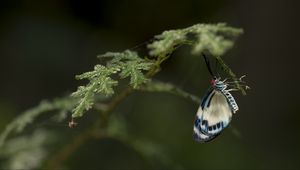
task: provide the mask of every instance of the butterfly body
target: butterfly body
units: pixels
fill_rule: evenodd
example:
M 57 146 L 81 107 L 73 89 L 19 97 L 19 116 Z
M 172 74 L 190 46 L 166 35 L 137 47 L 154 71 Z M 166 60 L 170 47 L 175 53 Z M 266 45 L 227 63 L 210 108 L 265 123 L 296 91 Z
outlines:
M 238 106 L 230 92 L 230 91 L 234 89 L 227 89 L 228 85 L 225 80 L 221 81 L 220 78 L 214 78 L 211 82 L 211 87 L 204 96 L 196 115 L 194 126 L 194 139 L 199 142 L 206 142 L 211 140 L 218 136 L 222 131 L 224 129 L 227 127 L 231 120 L 232 115 L 239 109 Z

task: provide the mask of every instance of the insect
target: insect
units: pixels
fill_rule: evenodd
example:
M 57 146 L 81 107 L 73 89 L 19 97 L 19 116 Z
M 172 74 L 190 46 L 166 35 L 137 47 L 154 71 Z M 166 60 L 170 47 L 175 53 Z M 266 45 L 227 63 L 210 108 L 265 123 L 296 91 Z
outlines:
M 212 72 L 210 67 L 209 62 L 205 55 L 203 55 L 207 66 L 208 70 L 213 77 L 213 78 L 210 82 L 211 86 L 203 97 L 201 103 L 197 112 L 194 124 L 193 131 L 193 136 L 196 141 L 202 143 L 207 142 L 217 137 L 229 124 L 231 120 L 233 114 L 237 112 L 239 108 L 234 98 L 229 91 L 234 91 L 239 90 L 234 88 L 228 90 L 228 88 L 232 82 L 227 82 L 227 79 L 223 80 L 219 77 L 214 76 Z M 239 82 L 243 82 L 241 79 L 246 76 L 242 76 L 239 80 Z M 248 87 L 246 85 L 246 90 Z

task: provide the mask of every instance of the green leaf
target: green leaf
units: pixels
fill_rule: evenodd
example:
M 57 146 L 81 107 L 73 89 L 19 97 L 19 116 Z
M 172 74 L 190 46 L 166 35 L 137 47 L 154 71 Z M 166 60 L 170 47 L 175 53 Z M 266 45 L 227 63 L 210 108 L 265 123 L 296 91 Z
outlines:
M 137 89 L 140 85 L 147 82 L 148 80 L 144 75 L 142 72 L 142 70 L 149 70 L 152 63 L 148 63 L 143 61 L 130 61 L 123 64 L 122 63 L 123 69 L 120 74 L 119 74 L 121 78 L 131 77 L 130 78 L 130 84 L 133 88 Z
M 77 106 L 73 109 L 73 112 L 72 117 L 81 117 L 85 111 L 91 109 L 94 103 L 94 98 L 95 94 L 102 94 L 108 96 L 112 95 L 114 92 L 113 87 L 117 85 L 118 81 L 115 80 L 110 77 L 111 75 L 116 73 L 120 70 L 119 66 L 116 65 L 108 68 L 102 65 L 96 65 L 93 71 L 87 72 L 77 76 L 75 77 L 80 80 L 83 79 L 88 79 L 90 82 L 85 86 L 79 86 L 77 91 L 71 94 L 71 96 L 80 98 L 80 99 Z
M 103 55 L 99 56 L 99 58 L 106 58 L 111 57 L 112 59 L 108 62 L 108 66 L 113 66 L 117 65 L 121 68 L 121 72 L 119 74 L 120 78 L 124 79 L 125 78 L 130 77 L 130 84 L 133 88 L 137 89 L 140 85 L 147 82 L 148 80 L 141 71 L 146 70 L 144 71 L 149 70 L 153 64 L 153 62 L 145 59 L 140 58 L 136 52 L 131 52 L 133 51 L 126 50 L 125 52 L 121 53 L 115 53 L 109 52 Z
M 235 38 L 244 32 L 243 31 L 242 29 L 235 28 L 227 26 L 225 23 L 221 23 L 217 24 L 198 24 L 193 26 L 186 29 L 186 32 L 193 34 L 196 36 L 196 40 L 193 46 L 192 54 L 200 54 L 204 51 L 207 50 L 214 56 L 220 56 L 222 55 L 229 49 L 233 46 Z
M 183 43 L 187 39 L 186 34 L 184 31 L 185 30 L 172 30 L 168 31 L 165 31 L 160 35 L 155 36 L 156 40 L 151 44 L 147 45 L 150 50 L 150 52 L 149 52 L 151 56 L 158 56 L 166 54 L 173 50 L 174 47 L 179 44 Z
M 112 58 L 110 59 L 112 60 L 108 61 L 108 65 L 115 64 L 119 64 L 120 62 L 129 61 L 139 61 L 144 60 L 140 57 L 139 57 L 137 53 L 129 50 L 125 50 L 124 52 L 108 52 L 102 55 L 99 55 L 98 57 L 99 59 L 106 58 Z

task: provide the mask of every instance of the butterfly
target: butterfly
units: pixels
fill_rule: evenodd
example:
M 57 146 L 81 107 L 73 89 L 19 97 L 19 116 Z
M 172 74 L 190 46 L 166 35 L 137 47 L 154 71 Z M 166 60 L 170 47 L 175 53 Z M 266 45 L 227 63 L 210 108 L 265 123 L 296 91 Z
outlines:
M 238 90 L 233 88 L 228 90 L 228 88 L 232 82 L 227 82 L 227 79 L 223 80 L 219 77 L 214 76 L 212 72 L 208 61 L 206 57 L 204 56 L 209 72 L 213 75 L 213 79 L 211 81 L 211 86 L 203 97 L 195 118 L 193 130 L 193 138 L 198 142 L 202 143 L 210 141 L 218 136 L 229 124 L 231 120 L 233 114 L 237 112 L 239 108 L 234 98 L 230 92 L 231 91 Z M 241 79 L 246 76 L 242 76 L 238 81 L 242 81 Z

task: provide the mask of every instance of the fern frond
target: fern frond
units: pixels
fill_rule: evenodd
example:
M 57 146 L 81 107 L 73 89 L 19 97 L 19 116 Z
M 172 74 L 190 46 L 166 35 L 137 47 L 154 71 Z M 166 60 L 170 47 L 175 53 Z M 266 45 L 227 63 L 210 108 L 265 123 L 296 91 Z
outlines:
M 155 36 L 156 40 L 151 44 L 147 45 L 150 50 L 149 54 L 152 56 L 160 56 L 160 55 L 169 53 L 174 47 L 186 41 L 187 37 L 186 38 L 186 33 L 182 30 L 172 30 L 168 31 L 165 31 L 160 35 Z
M 154 63 L 150 61 L 139 57 L 137 53 L 127 50 L 125 52 L 121 53 L 114 53 L 110 52 L 100 56 L 98 57 L 102 58 L 106 57 L 110 57 L 112 58 L 108 63 L 109 66 L 113 66 L 116 65 L 120 66 L 121 70 L 120 75 L 119 73 L 120 78 L 124 79 L 125 78 L 130 77 L 130 85 L 135 89 L 136 89 L 142 84 L 148 81 L 148 80 L 141 71 L 146 70 L 144 71 L 149 70 L 153 64 Z
M 234 80 L 236 88 L 241 91 L 242 94 L 245 95 L 246 95 L 247 86 L 241 86 L 237 77 L 229 67 L 220 57 L 216 57 L 216 58 L 220 64 L 221 64 L 224 71 Z
M 71 96 L 80 98 L 78 105 L 74 108 L 73 112 L 72 117 L 80 117 L 93 106 L 94 102 L 94 96 L 97 94 L 103 95 L 110 96 L 115 93 L 113 87 L 117 85 L 118 81 L 111 78 L 112 75 L 119 73 L 120 78 L 122 79 L 130 77 L 130 84 L 133 88 L 137 89 L 140 85 L 148 81 L 148 80 L 144 75 L 142 71 L 145 70 L 149 70 L 152 64 L 152 62 L 139 57 L 137 53 L 127 50 L 121 53 L 117 52 L 109 52 L 105 54 L 99 56 L 99 58 L 112 58 L 107 62 L 106 66 L 99 64 L 95 66 L 93 71 L 87 72 L 75 77 L 80 80 L 84 79 L 88 79 L 89 83 L 85 86 L 79 86 L 77 91 L 71 94 L 73 95 Z
M 121 68 L 116 65 L 112 67 L 106 67 L 102 65 L 96 65 L 93 71 L 87 72 L 77 76 L 75 77 L 79 80 L 84 79 L 88 79 L 90 82 L 85 86 L 79 86 L 77 91 L 71 94 L 71 96 L 80 98 L 78 105 L 74 108 L 72 117 L 79 117 L 83 115 L 83 112 L 88 110 L 93 106 L 94 102 L 94 98 L 95 94 L 102 94 L 108 96 L 112 95 L 114 93 L 113 86 L 116 86 L 119 82 L 109 77 L 113 74 L 117 73 L 120 69 Z
M 195 35 L 196 36 L 196 40 L 193 46 L 193 48 L 192 53 L 196 54 L 200 54 L 204 51 L 207 50 L 214 56 L 219 56 L 223 55 L 226 51 L 232 47 L 234 43 L 234 39 L 238 36 L 243 33 L 242 29 L 235 28 L 227 26 L 225 23 L 220 23 L 218 24 L 198 24 L 188 28 L 185 30 L 187 33 L 191 33 Z
M 193 50 L 192 51 L 193 54 L 200 54 L 207 49 L 212 55 L 217 56 L 223 55 L 227 50 L 233 46 L 234 38 L 243 33 L 242 29 L 235 28 L 227 26 L 225 23 L 220 23 L 218 24 L 199 24 L 183 29 L 172 30 L 163 32 L 161 35 L 154 36 L 157 40 L 147 46 L 150 50 L 150 55 L 154 56 L 158 56 L 165 53 L 169 53 L 172 49 L 178 45 L 185 44 L 192 45 Z
M 123 64 L 123 69 L 119 74 L 121 78 L 125 78 L 130 77 L 130 85 L 135 89 L 136 89 L 142 84 L 147 82 L 148 80 L 144 75 L 142 72 L 142 70 L 149 70 L 152 63 L 150 63 L 142 61 L 129 61 Z
M 106 64 L 110 65 L 113 64 L 117 64 L 121 62 L 132 61 L 137 60 L 139 61 L 144 60 L 143 58 L 139 57 L 137 53 L 133 51 L 127 50 L 123 51 L 125 52 L 108 52 L 104 54 L 98 56 L 99 59 L 106 58 L 111 58 L 111 60 Z

